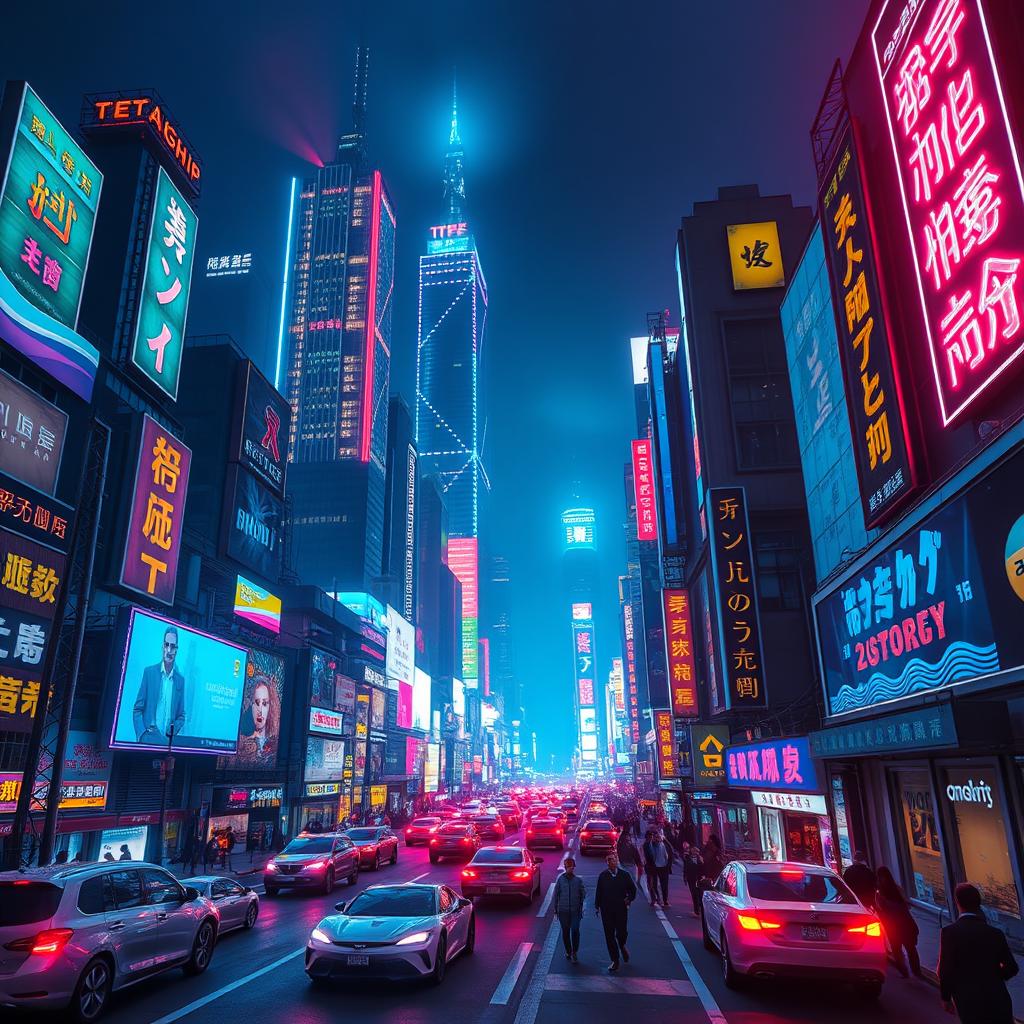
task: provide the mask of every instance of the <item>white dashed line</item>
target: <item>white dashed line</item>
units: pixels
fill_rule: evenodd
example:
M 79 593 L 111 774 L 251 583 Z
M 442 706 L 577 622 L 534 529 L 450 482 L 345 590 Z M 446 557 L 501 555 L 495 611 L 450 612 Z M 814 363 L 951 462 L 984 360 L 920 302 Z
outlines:
M 683 943 L 664 913 L 660 908 L 655 908 L 655 914 L 660 920 L 683 967 L 691 984 L 705 1011 L 711 1024 L 727 1024 L 727 1020 L 687 952 Z
M 514 958 L 510 963 L 490 1000 L 491 1005 L 507 1005 L 533 947 L 533 942 L 522 942 L 519 947 Z

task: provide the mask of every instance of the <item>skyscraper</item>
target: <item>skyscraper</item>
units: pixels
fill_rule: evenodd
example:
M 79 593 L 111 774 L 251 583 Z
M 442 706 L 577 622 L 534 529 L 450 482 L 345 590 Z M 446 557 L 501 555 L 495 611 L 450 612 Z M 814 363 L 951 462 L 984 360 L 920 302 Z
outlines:
M 451 126 L 444 166 L 442 221 L 430 228 L 426 254 L 419 258 L 419 323 L 417 361 L 416 436 L 422 475 L 436 475 L 450 516 L 449 566 L 463 584 L 463 669 L 466 688 L 478 687 L 478 546 L 481 485 L 487 485 L 483 462 L 484 419 L 478 387 L 487 313 L 487 290 L 466 208 L 463 151 L 458 126 L 456 98 L 453 90 Z
M 296 568 L 302 578 L 331 590 L 362 589 L 382 571 L 385 460 L 396 217 L 380 170 L 369 165 L 365 136 L 368 54 L 362 47 L 357 56 L 352 131 L 340 137 L 335 158 L 302 183 L 292 210 L 291 264 L 288 327 L 290 349 L 284 390 L 294 411 L 289 439 L 289 477 L 293 499 L 292 539 Z

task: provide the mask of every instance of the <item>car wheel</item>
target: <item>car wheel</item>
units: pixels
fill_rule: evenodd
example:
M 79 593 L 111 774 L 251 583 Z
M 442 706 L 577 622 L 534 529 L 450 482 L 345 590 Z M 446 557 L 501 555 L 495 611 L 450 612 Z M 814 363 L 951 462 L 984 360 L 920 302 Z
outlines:
M 376 854 L 373 865 L 372 870 L 379 871 L 381 867 L 381 858 L 379 850 Z
M 112 987 L 112 976 L 110 964 L 104 958 L 96 958 L 88 963 L 77 983 L 70 1006 L 71 1013 L 74 1019 L 84 1024 L 90 1024 L 101 1016 L 106 1007 Z
M 447 941 L 446 937 L 443 933 L 438 940 L 437 954 L 434 968 L 430 976 L 430 980 L 433 985 L 438 986 L 443 982 L 446 971 L 447 945 Z
M 392 865 L 397 865 L 398 861 L 398 844 L 396 843 L 393 849 L 393 852 L 391 862 Z
M 741 977 L 735 969 L 729 952 L 727 940 L 723 930 L 720 937 L 720 946 L 722 973 L 723 981 L 727 988 L 734 990 L 738 989 L 741 984 Z
M 432 854 L 429 857 L 430 863 L 435 866 L 438 862 L 439 858 Z
M 246 930 L 251 930 L 254 926 L 257 920 L 259 911 L 259 907 L 257 901 L 252 901 L 247 910 L 243 925 Z
M 329 868 L 326 872 L 323 884 L 323 893 L 326 895 L 330 894 L 334 888 L 334 870 Z
M 859 992 L 863 1000 L 870 1002 L 877 1001 L 881 995 L 884 984 L 880 981 L 866 982 L 860 987 Z
M 216 929 L 211 919 L 206 919 L 200 925 L 194 941 L 191 955 L 184 967 L 186 975 L 195 976 L 204 973 L 210 963 L 216 938 Z
M 358 861 L 354 866 L 352 871 L 347 880 L 349 885 L 350 886 L 354 886 L 358 880 L 359 872 Z
M 706 921 L 702 912 L 701 917 L 702 937 L 704 948 L 710 951 L 717 951 L 707 927 Z
M 473 955 L 475 948 L 475 914 L 471 915 L 464 952 L 468 955 Z

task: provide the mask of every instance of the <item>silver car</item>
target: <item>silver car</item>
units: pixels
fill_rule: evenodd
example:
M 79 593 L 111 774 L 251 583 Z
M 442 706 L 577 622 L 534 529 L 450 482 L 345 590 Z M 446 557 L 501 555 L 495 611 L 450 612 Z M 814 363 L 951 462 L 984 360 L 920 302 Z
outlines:
M 407 883 L 369 887 L 347 904 L 336 904 L 337 913 L 324 918 L 312 931 L 306 948 L 305 969 L 312 982 L 321 983 L 334 980 L 371 978 L 397 980 L 427 978 L 439 985 L 445 976 L 448 963 L 461 952 L 472 955 L 475 945 L 475 919 L 472 902 L 459 896 L 447 885 Z
M 237 928 L 252 929 L 257 921 L 260 909 L 259 895 L 250 888 L 243 886 L 233 879 L 214 875 L 203 875 L 184 879 L 182 884 L 196 888 L 202 895 L 211 900 L 220 912 L 220 922 L 219 935 Z
M 106 862 L 97 864 L 66 864 L 44 868 L 0 873 L 0 1007 L 68 1008 L 66 1019 L 92 1024 L 105 1010 L 111 993 L 174 967 L 182 967 L 187 974 L 199 975 L 209 966 L 221 921 L 217 907 L 194 887 L 184 885 L 162 867 L 144 862 Z

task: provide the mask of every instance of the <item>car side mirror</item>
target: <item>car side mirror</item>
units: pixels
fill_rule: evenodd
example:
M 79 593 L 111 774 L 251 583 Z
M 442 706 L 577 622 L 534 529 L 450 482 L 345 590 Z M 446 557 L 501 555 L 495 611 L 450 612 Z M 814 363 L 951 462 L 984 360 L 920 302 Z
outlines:
M 345 901 L 341 901 L 335 904 L 335 910 L 340 913 L 345 913 L 346 908 L 347 904 Z
M 189 902 L 199 898 L 200 892 L 198 889 L 192 886 L 184 886 L 185 897 L 185 901 Z
M 468 907 L 472 905 L 472 901 L 466 898 L 460 898 L 458 903 L 459 907 L 463 908 Z

